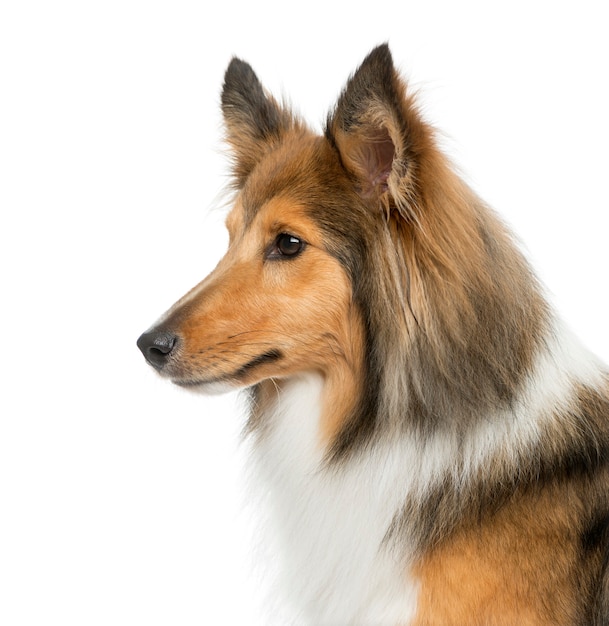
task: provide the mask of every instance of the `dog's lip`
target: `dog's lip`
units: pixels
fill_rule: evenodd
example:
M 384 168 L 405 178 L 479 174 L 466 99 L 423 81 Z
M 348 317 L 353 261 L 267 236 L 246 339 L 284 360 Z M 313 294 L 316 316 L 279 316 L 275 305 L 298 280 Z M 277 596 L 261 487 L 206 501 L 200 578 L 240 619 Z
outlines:
M 276 361 L 283 357 L 282 352 L 278 349 L 272 349 L 255 357 L 231 373 L 209 378 L 182 378 L 178 377 L 172 378 L 172 382 L 177 385 L 186 388 L 192 388 L 216 385 L 239 385 L 249 372 L 258 366 Z

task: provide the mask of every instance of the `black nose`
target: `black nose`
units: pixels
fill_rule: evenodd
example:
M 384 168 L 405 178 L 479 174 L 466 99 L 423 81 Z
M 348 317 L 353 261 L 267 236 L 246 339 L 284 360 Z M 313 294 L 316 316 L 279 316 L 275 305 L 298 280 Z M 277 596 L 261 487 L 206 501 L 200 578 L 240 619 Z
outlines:
M 137 345 L 143 354 L 149 364 L 159 370 L 164 366 L 177 343 L 177 337 L 172 333 L 165 331 L 151 330 L 142 334 L 137 341 Z

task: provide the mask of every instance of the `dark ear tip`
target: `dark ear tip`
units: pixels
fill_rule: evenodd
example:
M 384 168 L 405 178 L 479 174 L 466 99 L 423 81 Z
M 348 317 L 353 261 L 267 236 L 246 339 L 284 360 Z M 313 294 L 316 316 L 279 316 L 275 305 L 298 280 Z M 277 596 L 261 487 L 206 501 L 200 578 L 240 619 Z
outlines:
M 235 56 L 231 60 L 229 64 L 225 73 L 225 78 L 230 78 L 245 75 L 253 72 L 251 66 L 246 62 L 239 58 Z
M 392 56 L 388 42 L 385 42 L 372 49 L 368 55 L 367 55 L 366 59 L 383 61 L 391 63 L 393 62 Z
M 359 119 L 366 105 L 373 96 L 389 102 L 394 102 L 399 99 L 396 89 L 396 74 L 390 49 L 388 43 L 383 43 L 372 49 L 349 79 L 341 94 L 334 110 L 328 117 L 326 128 L 326 137 L 331 141 L 336 128 L 340 128 L 345 131 L 349 130 Z
M 388 43 L 384 43 L 374 48 L 365 58 L 360 67 L 360 69 L 365 69 L 370 68 L 378 73 L 382 74 L 388 71 L 392 71 L 394 66 L 391 52 Z
M 223 94 L 223 102 L 227 98 L 230 93 L 235 91 L 240 92 L 244 90 L 249 91 L 259 91 L 261 88 L 258 78 L 250 65 L 246 62 L 234 56 L 227 67 L 224 77 Z
M 237 57 L 233 57 L 230 62 L 225 73 L 224 80 L 225 78 L 225 84 L 244 84 L 259 83 L 258 78 L 250 64 Z

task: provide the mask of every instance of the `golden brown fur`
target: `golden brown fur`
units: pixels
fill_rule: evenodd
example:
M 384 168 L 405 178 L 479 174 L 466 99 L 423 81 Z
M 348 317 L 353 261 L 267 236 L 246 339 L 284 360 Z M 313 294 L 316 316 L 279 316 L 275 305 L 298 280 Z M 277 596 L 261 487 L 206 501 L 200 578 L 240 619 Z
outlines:
M 235 59 L 227 71 L 222 100 L 228 142 L 232 146 L 235 201 L 227 219 L 230 248 L 213 273 L 175 305 L 157 326 L 139 339 L 148 361 L 179 385 L 209 388 L 249 387 L 253 398 L 248 430 L 261 442 L 276 425 L 286 383 L 312 372 L 323 380 L 315 448 L 324 452 L 318 471 L 335 479 L 386 447 L 413 450 L 422 467 L 409 467 L 409 458 L 391 462 L 420 478 L 404 477 L 404 484 L 387 485 L 380 460 L 379 489 L 403 490 L 402 504 L 391 513 L 378 554 L 389 550 L 400 569 L 404 587 L 419 590 L 414 614 L 403 620 L 415 626 L 609 625 L 609 396 L 606 370 L 576 346 L 571 359 L 566 340 L 530 269 L 499 219 L 458 177 L 436 146 L 433 129 L 423 121 L 412 96 L 395 70 L 387 46 L 375 48 L 349 82 L 330 115 L 324 137 L 316 135 L 265 92 L 249 65 Z M 348 509 L 336 523 L 357 527 L 357 511 Z M 370 608 L 355 609 L 345 622 L 354 623 Z

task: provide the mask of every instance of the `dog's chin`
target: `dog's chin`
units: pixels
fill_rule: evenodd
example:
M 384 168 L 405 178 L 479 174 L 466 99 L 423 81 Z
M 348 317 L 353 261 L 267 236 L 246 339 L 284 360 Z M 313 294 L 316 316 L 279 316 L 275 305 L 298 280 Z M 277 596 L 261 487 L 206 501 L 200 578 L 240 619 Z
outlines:
M 229 380 L 196 381 L 189 381 L 173 380 L 172 382 L 182 388 L 194 393 L 205 395 L 221 395 L 241 388 L 242 387 Z

